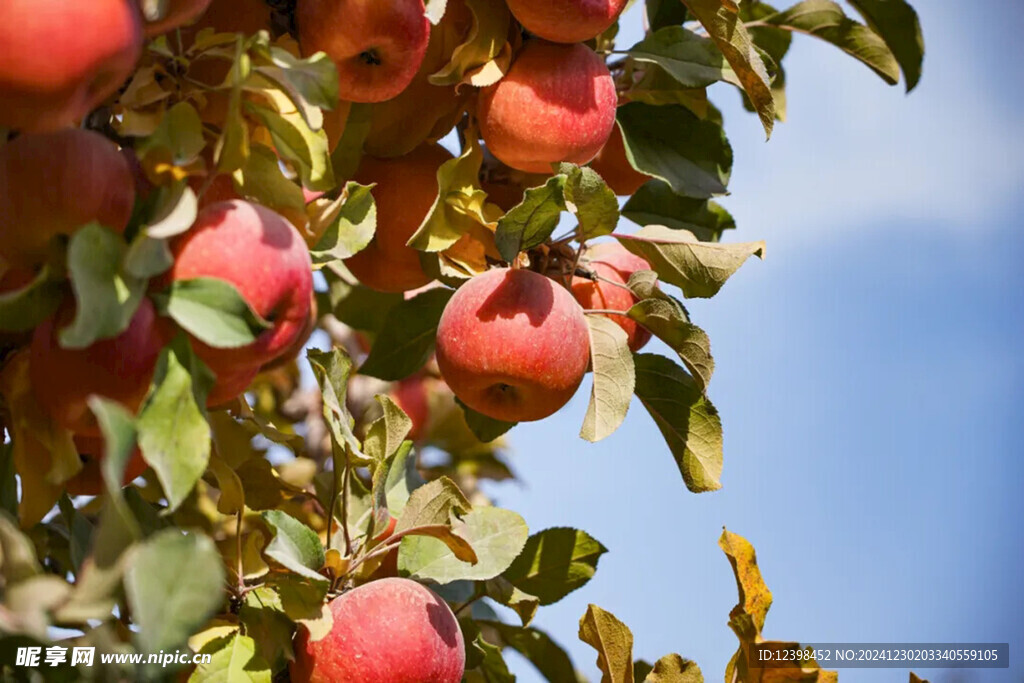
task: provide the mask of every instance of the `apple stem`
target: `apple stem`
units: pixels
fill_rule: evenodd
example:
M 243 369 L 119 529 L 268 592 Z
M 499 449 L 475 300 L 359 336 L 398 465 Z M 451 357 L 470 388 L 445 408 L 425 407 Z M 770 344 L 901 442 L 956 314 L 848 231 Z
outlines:
M 243 545 L 242 540 L 242 529 L 244 505 L 236 513 L 236 545 L 237 561 L 236 565 L 237 577 L 237 592 L 238 596 L 243 596 L 245 587 L 244 580 Z
M 604 277 L 595 273 L 594 275 L 594 279 L 607 283 L 628 291 L 632 294 L 633 292 L 628 286 L 620 282 L 616 282 L 610 279 Z

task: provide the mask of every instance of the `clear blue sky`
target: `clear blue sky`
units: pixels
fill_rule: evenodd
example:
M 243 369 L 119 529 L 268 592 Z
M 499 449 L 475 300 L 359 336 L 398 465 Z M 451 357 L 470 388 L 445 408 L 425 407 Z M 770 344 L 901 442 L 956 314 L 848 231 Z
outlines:
M 766 145 L 756 119 L 741 112 L 735 92 L 717 90 L 737 159 L 728 205 L 741 227 L 728 241 L 767 239 L 767 261 L 748 263 L 713 301 L 692 303 L 693 318 L 709 332 L 718 366 L 709 393 L 721 411 L 725 428 L 724 490 L 690 495 L 647 413 L 635 402 L 624 427 L 601 444 L 589 445 L 574 436 L 585 413 L 587 389 L 554 419 L 517 428 L 511 435 L 514 468 L 528 484 L 491 487 L 500 504 L 522 512 L 533 530 L 566 524 L 587 529 L 610 549 L 591 584 L 541 612 L 536 622 L 568 648 L 580 670 L 599 681 L 592 650 L 576 640 L 577 622 L 590 601 L 612 611 L 633 629 L 636 655 L 652 661 L 671 651 L 695 659 L 709 681 L 719 681 L 737 642 L 725 622 L 737 595 L 728 563 L 716 545 L 722 524 L 752 540 L 775 601 L 764 632 L 770 638 L 816 641 L 1010 641 L 1012 670 L 992 672 L 920 671 L 933 681 L 1024 681 L 1021 569 L 1024 467 L 1024 300 L 1024 120 L 1020 73 L 1024 8 L 1017 0 L 913 0 L 922 17 L 928 48 L 922 85 L 908 98 L 832 47 L 798 36 L 788 61 L 789 118 Z M 906 681 L 906 670 L 843 670 L 841 681 Z M 540 681 L 525 661 L 508 656 L 521 682 Z

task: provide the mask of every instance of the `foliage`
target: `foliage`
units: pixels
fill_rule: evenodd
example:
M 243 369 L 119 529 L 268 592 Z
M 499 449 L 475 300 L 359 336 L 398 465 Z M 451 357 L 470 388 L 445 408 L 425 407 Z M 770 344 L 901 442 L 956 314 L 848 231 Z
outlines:
M 138 164 L 136 207 L 123 233 L 94 222 L 81 226 L 23 283 L 0 291 L 0 543 L 0 644 L 51 643 L 57 626 L 82 631 L 62 644 L 92 644 L 104 651 L 150 652 L 188 648 L 214 656 L 194 671 L 110 665 L 101 679 L 190 676 L 190 680 L 268 680 L 285 675 L 299 624 L 318 639 L 331 630 L 327 601 L 354 586 L 395 574 L 427 583 L 456 609 L 467 645 L 467 681 L 512 681 L 502 651 L 517 650 L 549 681 L 582 680 L 556 640 L 530 625 L 538 610 L 587 585 L 607 549 L 585 531 L 566 527 L 531 532 L 519 513 L 493 506 L 480 482 L 515 479 L 503 434 L 515 426 L 474 412 L 454 397 L 432 358 L 438 321 L 459 284 L 497 265 L 531 268 L 567 285 L 574 276 L 599 281 L 587 258 L 590 247 L 612 238 L 651 266 L 627 278 L 635 304 L 619 313 L 652 332 L 671 354 L 634 353 L 614 319 L 588 314 L 593 382 L 581 438 L 598 442 L 619 428 L 635 395 L 658 429 L 690 492 L 716 491 L 724 468 L 722 421 L 708 394 L 715 367 L 709 337 L 691 318 L 681 299 L 713 297 L 751 256 L 765 258 L 764 242 L 722 242 L 736 222 L 714 198 L 727 196 L 734 154 L 707 88 L 721 81 L 737 88 L 768 136 L 786 113 L 784 60 L 794 33 L 839 47 L 893 85 L 903 74 L 909 91 L 919 81 L 923 46 L 915 12 L 901 0 L 850 0 L 862 23 L 829 0 L 805 0 L 782 11 L 757 0 L 646 0 L 648 34 L 634 46 L 615 46 L 613 26 L 594 43 L 608 61 L 622 103 L 616 114 L 629 166 L 649 179 L 621 205 L 601 175 L 589 166 L 561 162 L 539 179 L 503 166 L 482 147 L 471 94 L 500 80 L 522 44 L 520 28 L 501 0 L 473 0 L 432 2 L 426 8 L 442 54 L 416 86 L 449 96 L 454 108 L 437 115 L 409 148 L 456 131 L 462 149 L 438 170 L 434 203 L 409 241 L 436 287 L 405 296 L 374 291 L 356 281 L 344 262 L 372 244 L 381 212 L 371 186 L 353 180 L 365 144 L 394 103 L 345 103 L 334 64 L 322 53 L 301 55 L 288 3 L 278 3 L 263 31 L 245 34 L 215 26 L 182 27 L 150 40 L 128 84 L 85 121 L 125 149 Z M 175 240 L 188 233 L 200 210 L 218 191 L 263 205 L 286 217 L 306 242 L 318 279 L 316 327 L 331 349 L 269 363 L 250 385 L 246 398 L 208 407 L 214 377 L 194 342 L 222 351 L 247 347 L 273 326 L 229 281 L 212 277 L 167 282 Z M 76 304 L 76 316 L 59 334 L 62 348 L 81 350 L 124 333 L 145 296 L 172 330 L 138 412 L 95 396 L 89 403 L 104 436 L 98 497 L 68 496 L 68 483 L 82 470 L 71 434 L 43 410 L 34 396 L 26 366 L 27 336 L 69 295 Z M 728 620 L 740 643 L 725 680 L 836 680 L 814 666 L 773 677 L 749 664 L 752 643 L 797 649 L 797 643 L 765 641 L 761 634 L 771 598 L 747 540 L 724 531 L 720 543 L 736 575 L 740 598 Z M 592 604 L 580 621 L 579 637 L 595 649 L 603 682 L 693 683 L 704 679 L 697 664 L 672 653 L 651 664 L 633 660 L 631 631 L 611 614 Z M 522 197 L 504 211 L 488 186 L 513 185 Z M 137 445 L 148 470 L 128 485 L 122 480 Z M 519 623 L 499 619 L 491 604 L 512 608 Z M 317 385 L 301 382 L 300 366 L 308 363 Z M 61 671 L 43 666 L 40 675 L 61 681 Z M 421 114 L 413 106 L 401 120 L 407 124 Z

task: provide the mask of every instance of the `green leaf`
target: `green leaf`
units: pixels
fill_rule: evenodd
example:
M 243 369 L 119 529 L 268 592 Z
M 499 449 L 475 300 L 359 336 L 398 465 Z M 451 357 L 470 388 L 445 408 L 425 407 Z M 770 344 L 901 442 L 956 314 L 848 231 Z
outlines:
M 246 101 L 243 106 L 246 112 L 258 119 L 269 131 L 275 148 L 281 157 L 293 163 L 300 176 L 303 186 L 313 190 L 330 191 L 335 185 L 328 140 L 324 130 L 313 131 L 298 112 L 283 114 Z
M 699 667 L 695 662 L 685 659 L 677 654 L 671 654 L 663 657 L 656 662 L 651 672 L 643 679 L 645 683 L 703 683 L 704 679 Z
M 371 423 L 364 441 L 364 452 L 370 457 L 377 461 L 382 462 L 397 451 L 402 444 L 412 427 L 412 421 L 392 399 L 386 395 L 379 394 L 375 397 L 382 409 L 383 415 Z
M 734 0 L 682 0 L 688 9 L 700 22 L 728 61 L 757 112 L 767 135 L 770 136 L 774 125 L 775 115 L 774 103 L 770 86 L 771 81 L 762 59 L 739 17 L 738 8 Z
M 738 78 L 722 53 L 711 39 L 699 35 L 681 26 L 669 26 L 658 30 L 630 48 L 627 54 L 638 62 L 656 64 L 683 86 L 689 88 L 703 88 L 720 80 L 740 86 Z
M 455 47 L 447 64 L 427 78 L 430 83 L 437 86 L 447 86 L 465 84 L 482 87 L 492 84 L 503 74 L 494 61 L 502 52 L 508 42 L 508 32 L 510 21 L 510 13 L 501 0 L 467 0 L 466 5 L 472 14 L 473 23 L 463 42 Z M 481 72 L 487 73 L 483 79 L 479 78 Z
M 148 237 L 158 240 L 165 239 L 184 233 L 193 225 L 198 213 L 198 198 L 185 179 L 168 186 L 156 189 L 153 209 L 141 229 Z
M 622 216 L 642 226 L 654 224 L 691 232 L 702 242 L 718 242 L 724 230 L 735 229 L 736 225 L 730 213 L 715 202 L 697 198 L 684 197 L 674 193 L 669 185 L 660 181 L 652 181 L 644 184 L 634 193 L 622 208 Z
M 341 349 L 336 347 L 329 351 L 310 349 L 307 353 L 307 357 L 321 391 L 324 416 L 330 428 L 332 437 L 338 446 L 346 448 L 350 453 L 361 455 L 361 445 L 352 430 L 354 422 L 346 403 L 347 388 L 352 369 L 352 359 Z M 335 476 L 340 476 L 340 470 L 336 470 Z
M 200 534 L 182 534 L 181 529 L 171 528 L 156 534 L 146 541 L 133 553 L 124 581 L 125 590 L 134 623 L 140 628 L 134 636 L 141 651 L 153 653 L 182 647 L 190 635 L 205 623 L 220 607 L 224 598 L 223 589 L 225 578 L 222 560 L 213 542 L 208 536 Z
M 348 180 L 352 178 L 358 167 L 362 157 L 364 143 L 370 131 L 372 120 L 372 113 L 373 105 L 368 103 L 353 103 L 349 111 L 341 137 L 331 155 L 331 163 L 335 177 L 340 180 Z
M 399 448 L 392 459 L 388 462 L 387 475 L 384 483 L 386 494 L 387 507 L 392 516 L 399 518 L 403 513 L 407 502 L 414 491 L 426 483 L 417 469 L 417 460 L 415 452 L 412 448 Z
M 146 281 L 122 272 L 122 263 L 127 252 L 127 247 L 120 235 L 94 222 L 76 231 L 71 237 L 68 248 L 68 271 L 76 301 L 76 314 L 72 324 L 60 331 L 60 345 L 66 348 L 86 348 L 98 340 L 116 337 L 127 328 L 145 292 Z
M 246 594 L 244 601 L 239 610 L 239 621 L 244 625 L 245 633 L 255 641 L 256 649 L 274 671 L 283 669 L 294 656 L 292 637 L 294 629 L 293 621 L 285 611 L 280 595 L 268 585 L 262 585 L 255 588 Z
M 234 187 L 241 196 L 277 210 L 286 209 L 304 211 L 305 198 L 300 186 L 282 174 L 278 159 L 273 150 L 263 144 L 253 144 L 244 165 L 232 173 Z
M 485 590 L 487 596 L 498 603 L 509 607 L 519 615 L 523 627 L 528 626 L 533 619 L 540 604 L 539 598 L 522 591 L 514 585 L 503 575 L 499 576 L 484 582 Z
M 63 287 L 51 278 L 49 267 L 45 265 L 32 281 L 22 288 L 12 291 L 0 293 L 0 332 L 25 332 L 31 330 L 53 313 L 59 305 L 63 295 Z
M 311 126 L 311 118 L 307 113 L 308 109 L 318 108 L 332 110 L 338 105 L 339 95 L 339 84 L 336 66 L 329 56 L 323 53 L 317 53 L 305 59 L 298 58 L 282 48 L 272 46 L 263 55 L 271 61 L 271 65 L 263 64 L 255 67 L 254 71 L 278 84 Z
M 526 189 L 523 201 L 509 211 L 498 221 L 495 238 L 497 248 L 502 257 L 509 262 L 513 262 L 519 253 L 539 245 L 548 240 L 559 221 L 561 212 L 566 210 L 563 191 L 567 180 L 565 175 L 559 174 L 548 179 L 544 186 Z
M 580 434 L 581 438 L 593 442 L 603 439 L 613 433 L 624 421 L 629 407 L 635 381 L 633 358 L 629 348 L 627 334 L 615 321 L 603 315 L 588 315 L 586 317 L 590 335 L 591 364 L 593 369 L 593 384 L 590 402 Z
M 904 0 L 847 0 L 862 15 L 874 31 L 879 34 L 892 51 L 902 70 L 907 82 L 906 89 L 909 93 L 919 83 L 924 54 L 924 42 L 919 19 L 915 10 Z
M 282 566 L 313 581 L 326 582 L 327 578 L 317 572 L 324 566 L 325 554 L 323 546 L 315 531 L 298 520 L 284 512 L 277 510 L 270 510 L 260 513 L 274 537 L 263 551 L 265 555 Z
M 454 292 L 448 289 L 437 288 L 423 292 L 411 299 L 397 304 L 387 315 L 383 326 L 365 362 L 359 369 L 359 373 L 389 381 L 397 381 L 415 373 L 424 365 L 434 350 L 437 326 L 444 308 Z
M 250 153 L 250 139 L 248 122 L 242 117 L 242 84 L 251 74 L 251 58 L 244 50 L 244 43 L 242 35 L 237 35 L 233 38 L 234 56 L 231 69 L 227 77 L 227 82 L 230 87 L 229 102 L 227 113 L 214 149 L 214 160 L 218 171 L 222 173 L 231 173 L 242 167 Z
M 521 553 L 502 576 L 519 589 L 538 598 L 542 606 L 557 602 L 573 591 L 585 585 L 593 576 L 596 571 L 599 559 L 607 550 L 603 545 L 584 531 L 565 527 L 547 529 L 530 536 Z
M 177 509 L 192 490 L 207 468 L 210 454 L 210 429 L 204 415 L 206 393 L 211 382 L 209 371 L 202 367 L 188 348 L 186 342 L 180 337 L 162 352 L 154 376 L 152 394 L 137 421 L 138 439 L 144 459 L 154 470 L 163 488 L 171 510 Z
M 516 677 L 510 673 L 505 662 L 500 648 L 484 639 L 476 622 L 469 618 L 462 618 L 459 623 L 466 643 L 467 656 L 466 670 L 478 672 L 486 683 L 514 683 Z
M 427 536 L 410 536 L 402 539 L 399 554 L 399 570 L 403 575 L 422 580 L 430 580 L 442 584 L 458 580 L 486 580 L 499 575 L 511 564 L 521 551 L 527 539 L 528 529 L 522 517 L 513 511 L 494 507 L 473 508 L 462 520 L 464 524 L 456 529 L 457 533 L 470 543 L 477 556 L 479 562 L 472 564 L 459 560 L 444 542 Z M 422 491 L 426 486 L 417 490 Z
M 4 512 L 0 512 L 0 575 L 3 579 L 6 587 L 40 574 L 42 570 L 36 557 L 35 548 L 31 540 L 20 530 L 16 521 L 13 517 Z
M 502 421 L 482 414 L 465 405 L 457 396 L 454 401 L 462 408 L 465 421 L 475 437 L 483 443 L 489 443 L 506 433 L 519 423 Z
M 633 166 L 641 172 L 667 182 L 675 193 L 690 197 L 705 198 L 726 193 L 733 161 L 732 149 L 721 126 L 711 120 L 702 120 L 685 108 L 677 105 L 655 106 L 633 101 L 618 108 L 617 118 L 622 129 L 627 158 Z
M 572 663 L 565 651 L 544 632 L 534 628 L 521 628 L 500 622 L 488 620 L 476 620 L 480 624 L 495 629 L 500 635 L 506 646 L 512 648 L 526 658 L 549 683 L 572 683 L 579 680 Z
M 322 307 L 323 310 L 329 310 L 342 322 L 352 328 L 376 334 L 384 326 L 387 313 L 395 306 L 405 300 L 402 293 L 389 293 L 379 292 L 362 285 L 351 285 L 336 275 L 329 264 L 322 272 L 328 281 L 328 305 Z
M 580 167 L 570 164 L 560 164 L 559 173 L 566 176 L 563 191 L 563 197 L 566 208 L 576 216 L 579 223 L 579 232 L 582 239 L 589 239 L 613 233 L 619 219 L 619 207 L 614 191 L 610 189 L 598 173 L 589 167 Z
M 645 7 L 647 21 L 651 31 L 657 31 L 666 26 L 679 26 L 688 20 L 686 7 L 678 0 L 646 0 Z
M 591 603 L 579 623 L 579 638 L 598 652 L 597 665 L 603 675 L 602 681 L 606 683 L 634 683 L 633 674 L 632 655 L 633 637 L 631 631 L 612 614 Z
M 702 119 L 713 118 L 708 114 L 714 110 L 709 104 L 705 88 L 694 89 L 684 87 L 663 69 L 655 64 L 648 64 L 643 70 L 641 77 L 630 85 L 621 95 L 622 102 L 640 102 L 656 106 L 679 104 L 686 108 Z
M 436 172 L 438 194 L 424 220 L 407 242 L 408 246 L 424 252 L 440 252 L 452 246 L 466 234 L 471 234 L 482 227 L 488 231 L 489 221 L 483 212 L 486 194 L 479 186 L 479 174 L 483 159 L 483 151 L 475 137 L 469 140 L 459 157 L 446 160 Z
M 203 133 L 203 125 L 198 113 L 192 105 L 186 102 L 179 102 L 170 108 L 161 119 L 157 129 L 138 148 L 144 153 L 153 149 L 164 149 L 170 153 L 170 161 L 179 166 L 185 166 L 197 159 L 206 145 Z
M 679 287 L 687 298 L 709 298 L 715 295 L 728 280 L 751 255 L 764 259 L 765 247 L 764 242 L 726 244 L 698 242 L 692 233 L 651 224 L 632 235 L 615 235 L 627 250 L 646 259 L 662 281 Z
M 706 333 L 699 327 L 689 322 L 685 311 L 679 303 L 667 298 L 663 299 L 641 300 L 629 309 L 629 317 L 641 324 L 677 352 L 696 382 L 701 391 L 705 392 L 714 370 L 714 362 L 710 349 L 710 341 Z
M 694 379 L 671 360 L 660 356 L 649 354 L 639 354 L 635 357 L 637 377 L 636 395 L 651 415 L 666 441 L 688 489 L 693 492 L 705 492 L 719 489 L 723 463 L 721 422 L 717 410 L 703 394 Z
M 764 23 L 789 30 L 802 32 L 819 38 L 836 46 L 862 62 L 876 72 L 882 79 L 891 84 L 898 83 L 900 69 L 895 57 L 881 37 L 869 28 L 846 17 L 840 6 L 830 0 L 806 0 L 784 11 L 762 19 Z
M 348 258 L 365 248 L 372 240 L 376 231 L 377 219 L 376 205 L 371 193 L 372 186 L 366 186 L 353 182 L 348 182 L 339 198 L 332 206 L 331 221 L 314 248 L 310 252 L 314 265 L 321 265 L 337 260 Z
M 472 508 L 469 502 L 451 479 L 443 476 L 414 490 L 408 499 L 404 510 L 398 520 L 394 534 L 398 534 L 414 527 L 436 525 L 446 525 L 451 523 L 453 515 L 468 513 Z
M 257 652 L 256 643 L 252 638 L 236 632 L 228 637 L 215 639 L 202 648 L 201 654 L 212 654 L 211 662 L 198 665 L 187 680 L 191 683 L 271 683 L 272 673 L 268 664 Z
M 260 334 L 272 326 L 255 312 L 233 284 L 224 280 L 204 277 L 185 280 L 175 280 L 159 298 L 160 307 L 185 330 L 204 343 L 217 348 L 238 348 L 255 342 Z

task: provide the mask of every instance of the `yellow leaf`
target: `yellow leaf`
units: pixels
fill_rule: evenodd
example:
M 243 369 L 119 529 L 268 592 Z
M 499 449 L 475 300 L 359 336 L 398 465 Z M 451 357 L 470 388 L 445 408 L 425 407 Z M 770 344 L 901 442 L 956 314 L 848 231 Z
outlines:
M 763 628 L 766 616 L 772 602 L 772 594 L 764 582 L 757 564 L 756 556 L 753 546 L 743 537 L 723 529 L 719 542 L 720 547 L 728 557 L 736 578 L 740 601 L 729 615 L 734 617 L 742 613 L 749 614 L 759 635 Z
M 21 499 L 19 503 L 20 524 L 26 529 L 41 521 L 63 492 L 63 484 L 83 468 L 70 432 L 55 424 L 38 404 L 31 389 L 28 351 L 21 351 L 8 359 L 0 372 L 0 391 L 9 414 L 15 468 L 21 479 Z
M 508 67 L 510 50 L 507 40 L 510 20 L 509 12 L 503 0 L 466 0 L 466 4 L 473 16 L 473 24 L 465 41 L 454 50 L 449 63 L 429 77 L 430 83 L 440 86 L 447 85 L 469 84 L 480 87 L 492 84 L 501 78 Z M 503 65 L 496 58 L 504 54 Z
M 223 514 L 234 514 L 244 508 L 245 498 L 241 480 L 232 468 L 219 455 L 213 454 L 210 459 L 209 467 L 216 478 L 220 494 L 217 504 L 217 510 Z
M 612 614 L 591 603 L 579 623 L 579 638 L 598 651 L 597 665 L 602 672 L 602 683 L 634 683 L 632 654 L 633 638 L 631 631 Z

